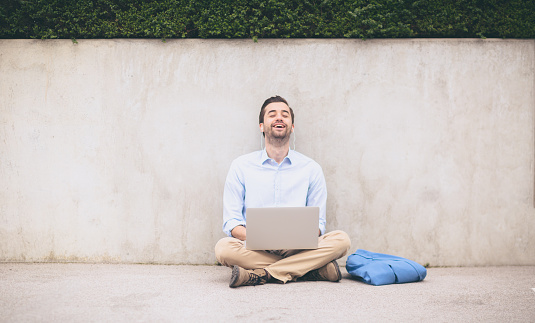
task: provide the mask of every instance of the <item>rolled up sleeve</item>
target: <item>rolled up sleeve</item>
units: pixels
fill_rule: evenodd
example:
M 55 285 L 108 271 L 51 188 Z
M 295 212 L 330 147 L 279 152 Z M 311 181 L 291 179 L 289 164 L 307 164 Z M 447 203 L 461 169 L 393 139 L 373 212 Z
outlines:
M 323 172 L 320 166 L 318 164 L 314 171 L 312 174 L 307 196 L 307 206 L 316 206 L 320 208 L 319 223 L 319 229 L 322 235 L 325 233 L 326 225 L 326 208 L 327 192 L 326 183 Z
M 231 231 L 237 226 L 241 225 L 246 226 L 246 221 L 243 210 L 244 210 L 244 203 L 245 189 L 242 177 L 238 168 L 235 162 L 233 162 L 227 176 L 224 189 L 223 202 L 223 230 L 228 236 L 232 236 Z

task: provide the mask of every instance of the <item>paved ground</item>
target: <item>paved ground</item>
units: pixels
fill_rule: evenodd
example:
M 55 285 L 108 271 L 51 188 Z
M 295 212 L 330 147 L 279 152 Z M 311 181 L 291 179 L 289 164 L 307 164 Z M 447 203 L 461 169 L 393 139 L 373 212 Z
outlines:
M 351 279 L 343 267 L 344 278 L 340 283 L 322 282 L 302 282 L 283 285 L 273 284 L 252 287 L 228 288 L 230 268 L 214 266 L 115 265 L 111 264 L 26 264 L 0 263 L 0 322 L 168 322 L 191 321 L 211 322 L 236 321 L 251 322 L 266 321 L 303 322 L 325 321 L 334 322 L 409 321 L 456 322 L 535 322 L 535 266 L 512 267 L 456 268 L 430 268 L 424 282 L 373 287 Z

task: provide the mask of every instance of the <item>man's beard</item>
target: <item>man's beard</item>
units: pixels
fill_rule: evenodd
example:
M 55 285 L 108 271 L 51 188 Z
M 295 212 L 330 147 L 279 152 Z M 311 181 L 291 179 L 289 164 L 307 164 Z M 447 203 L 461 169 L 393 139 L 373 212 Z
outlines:
M 277 133 L 270 130 L 269 132 L 265 133 L 267 142 L 272 145 L 275 146 L 283 146 L 289 142 L 291 134 L 291 128 L 289 127 L 288 126 L 287 131 L 281 133 Z

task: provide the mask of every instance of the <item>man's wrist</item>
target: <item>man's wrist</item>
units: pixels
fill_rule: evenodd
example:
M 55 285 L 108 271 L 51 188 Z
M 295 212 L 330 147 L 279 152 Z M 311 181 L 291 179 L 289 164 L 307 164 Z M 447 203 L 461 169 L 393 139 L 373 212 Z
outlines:
M 232 237 L 242 240 L 246 240 L 246 229 L 244 225 L 238 225 L 231 230 L 231 233 Z

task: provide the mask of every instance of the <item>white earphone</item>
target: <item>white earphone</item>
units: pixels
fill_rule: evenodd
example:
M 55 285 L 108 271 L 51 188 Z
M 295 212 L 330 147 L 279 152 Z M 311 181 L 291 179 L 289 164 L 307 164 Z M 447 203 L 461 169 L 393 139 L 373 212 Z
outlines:
M 294 146 L 293 150 L 295 151 L 295 141 L 296 135 L 295 134 L 295 130 L 294 128 L 292 132 L 293 134 L 293 146 Z

